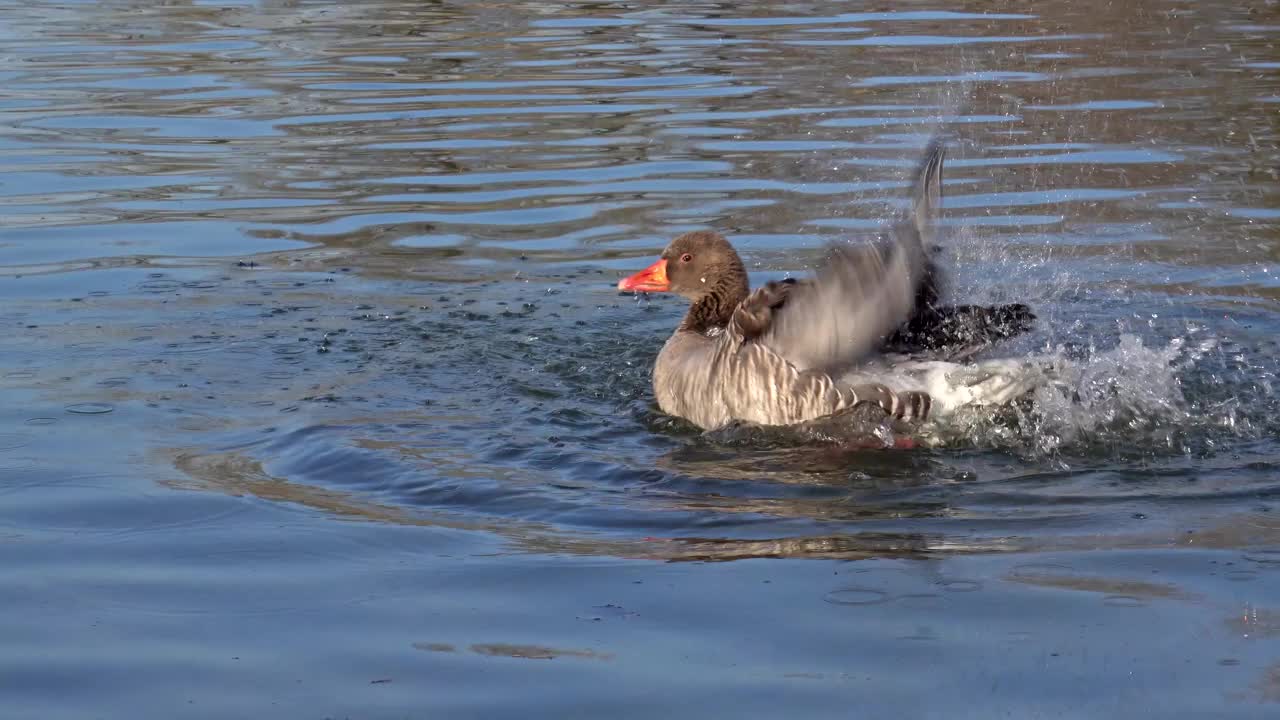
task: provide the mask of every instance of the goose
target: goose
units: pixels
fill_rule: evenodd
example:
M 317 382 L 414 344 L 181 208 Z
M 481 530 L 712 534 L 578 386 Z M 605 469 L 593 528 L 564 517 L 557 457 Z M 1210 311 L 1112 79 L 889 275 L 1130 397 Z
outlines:
M 930 142 L 914 177 L 909 212 L 873 243 L 831 245 L 813 278 L 771 281 L 752 291 L 744 264 L 728 239 L 715 231 L 692 231 L 675 238 L 652 265 L 617 282 L 619 292 L 673 292 L 691 301 L 687 313 L 659 352 L 653 371 L 653 391 L 660 410 L 710 431 L 735 422 L 784 427 L 835 416 L 870 402 L 894 419 L 917 424 L 967 405 L 1003 404 L 1028 392 L 1035 380 L 1015 361 L 963 365 L 955 361 L 993 343 L 1027 331 L 1035 317 L 1025 305 L 945 307 L 938 304 L 939 272 L 932 256 L 933 225 L 940 203 L 944 145 L 936 138 Z

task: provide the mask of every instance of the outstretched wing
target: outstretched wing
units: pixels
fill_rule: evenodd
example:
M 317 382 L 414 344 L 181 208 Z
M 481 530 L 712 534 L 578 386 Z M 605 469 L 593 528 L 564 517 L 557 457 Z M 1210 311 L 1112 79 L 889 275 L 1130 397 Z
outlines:
M 884 338 L 910 318 L 928 262 L 927 246 L 932 245 L 933 225 L 941 201 L 941 172 L 945 148 L 938 139 L 932 140 L 917 171 L 908 215 L 895 223 L 890 232 L 872 244 L 834 246 L 814 278 L 788 286 L 781 303 L 769 305 L 769 324 L 759 334 L 759 340 L 800 369 L 833 370 L 857 361 L 879 348 Z M 760 291 L 743 303 L 748 309 Z

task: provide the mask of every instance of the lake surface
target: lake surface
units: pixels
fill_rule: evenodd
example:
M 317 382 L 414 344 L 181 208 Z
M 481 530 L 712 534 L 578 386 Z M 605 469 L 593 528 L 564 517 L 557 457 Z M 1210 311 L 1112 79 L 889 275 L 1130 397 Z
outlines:
M 397 718 L 456 717 L 1265 718 L 1280 709 L 1280 4 L 1149 0 L 1133 3 L 277 2 L 0 3 L 0 698 L 12 718 Z M 616 278 L 646 265 L 676 233 L 710 226 L 731 235 L 758 281 L 806 270 L 825 241 L 876 229 L 902 202 L 907 172 L 932 132 L 947 133 L 945 262 L 956 302 L 1027 301 L 1039 316 L 1035 331 L 990 353 L 1056 357 L 1073 396 L 1013 422 L 976 418 L 930 450 L 856 452 L 747 434 L 702 434 L 656 411 L 648 369 L 684 308 L 677 298 L 618 295 Z

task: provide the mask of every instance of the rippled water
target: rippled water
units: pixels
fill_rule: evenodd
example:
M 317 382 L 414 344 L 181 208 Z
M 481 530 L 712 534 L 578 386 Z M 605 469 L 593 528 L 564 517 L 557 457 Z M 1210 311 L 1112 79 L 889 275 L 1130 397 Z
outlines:
M 945 717 L 1272 717 L 1280 700 L 1280 397 L 1280 123 L 1280 5 L 1146 0 L 1031 5 L 803 3 L 0 3 L 0 452 L 1 692 L 13 717 L 779 716 Z M 1054 362 L 1064 391 L 1043 393 L 1029 416 L 968 418 L 927 451 L 858 453 L 775 433 L 699 433 L 655 410 L 648 368 L 683 309 L 679 299 L 620 297 L 613 284 L 685 229 L 712 227 L 729 233 L 759 281 L 806 269 L 824 239 L 875 229 L 902 199 L 906 170 L 932 132 L 949 135 L 945 207 L 950 295 L 959 302 L 1027 301 L 1039 316 L 1035 331 L 992 352 Z

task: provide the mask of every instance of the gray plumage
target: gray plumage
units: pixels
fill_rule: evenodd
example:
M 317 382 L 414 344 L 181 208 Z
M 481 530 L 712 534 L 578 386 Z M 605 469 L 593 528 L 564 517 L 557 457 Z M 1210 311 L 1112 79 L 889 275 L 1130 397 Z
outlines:
M 750 294 L 745 268 L 727 240 L 712 232 L 685 233 L 671 243 L 654 266 L 620 282 L 619 289 L 667 289 L 693 300 L 691 309 L 657 356 L 653 378 L 656 400 L 665 413 L 682 417 L 705 429 L 715 429 L 736 420 L 765 425 L 790 425 L 839 413 L 863 402 L 874 402 L 896 418 L 924 419 L 932 401 L 922 392 L 896 393 L 881 384 L 852 386 L 838 382 L 832 374 L 863 359 L 883 344 L 885 337 L 910 318 L 928 267 L 927 244 L 931 244 L 932 222 L 939 206 L 944 147 L 935 139 L 915 175 L 910 212 L 882 238 L 872 244 L 834 246 L 812 280 L 769 283 Z

